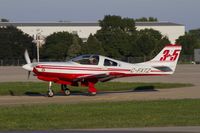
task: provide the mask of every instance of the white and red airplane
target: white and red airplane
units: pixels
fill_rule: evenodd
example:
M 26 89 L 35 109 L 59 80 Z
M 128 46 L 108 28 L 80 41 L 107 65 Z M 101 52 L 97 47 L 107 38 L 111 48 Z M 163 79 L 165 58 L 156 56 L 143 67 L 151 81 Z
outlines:
M 52 82 L 56 83 L 61 84 L 61 89 L 64 91 L 65 95 L 70 95 L 70 91 L 67 87 L 67 85 L 76 86 L 80 85 L 84 86 L 88 86 L 88 91 L 90 95 L 96 95 L 97 89 L 96 91 L 95 84 L 100 81 L 105 82 L 117 78 L 127 77 L 132 76 L 156 76 L 173 74 L 174 73 L 181 50 L 182 47 L 180 45 L 172 44 L 167 44 L 162 50 L 156 57 L 149 61 L 140 63 L 132 64 L 117 60 L 107 57 L 99 55 L 82 55 L 72 59 L 66 62 L 43 62 L 31 63 L 27 50 L 25 52 L 25 57 L 27 64 L 22 67 L 32 73 L 40 80 L 49 81 L 48 93 L 47 93 L 49 97 L 53 97 L 54 93 L 51 88 L 52 86 Z

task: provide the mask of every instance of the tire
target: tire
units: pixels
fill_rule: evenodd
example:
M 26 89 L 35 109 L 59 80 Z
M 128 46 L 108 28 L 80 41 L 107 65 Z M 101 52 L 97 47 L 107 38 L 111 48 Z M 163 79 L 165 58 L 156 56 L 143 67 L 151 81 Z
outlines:
M 52 91 L 48 91 L 47 94 L 48 97 L 53 97 L 54 96 L 54 92 Z
M 69 89 L 65 89 L 64 92 L 65 95 L 68 96 L 71 94 L 70 90 Z
M 89 96 L 94 96 L 98 93 L 95 92 L 89 92 Z

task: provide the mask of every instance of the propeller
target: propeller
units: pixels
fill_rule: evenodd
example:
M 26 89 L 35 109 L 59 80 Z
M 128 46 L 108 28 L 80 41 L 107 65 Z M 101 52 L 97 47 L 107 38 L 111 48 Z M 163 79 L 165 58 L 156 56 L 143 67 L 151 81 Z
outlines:
M 25 59 L 27 63 L 28 64 L 32 63 L 31 62 L 28 52 L 28 50 L 26 48 L 24 55 Z
M 22 66 L 24 69 L 28 71 L 28 79 L 29 79 L 31 71 L 33 71 L 34 64 L 33 63 L 32 64 L 27 50 L 26 48 L 24 55 L 25 59 L 27 64 L 26 64 Z
M 31 71 L 28 71 L 28 78 L 27 79 L 31 78 L 30 77 Z

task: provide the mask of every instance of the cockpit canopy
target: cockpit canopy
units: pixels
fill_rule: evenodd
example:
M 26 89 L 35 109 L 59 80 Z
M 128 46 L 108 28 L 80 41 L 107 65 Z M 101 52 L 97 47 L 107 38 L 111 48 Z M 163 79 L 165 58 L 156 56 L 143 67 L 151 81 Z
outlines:
M 109 58 L 97 55 L 91 55 L 87 54 L 89 55 L 83 55 L 76 57 L 70 60 L 73 62 L 83 65 L 102 65 L 108 67 L 106 66 L 110 67 L 108 66 L 114 66 L 116 67 L 120 65 L 115 61 Z M 101 62 L 100 60 L 101 57 Z
M 98 65 L 99 63 L 99 56 L 97 55 L 82 55 L 80 56 L 79 56 L 75 58 L 74 57 L 71 61 L 81 64 L 86 65 Z

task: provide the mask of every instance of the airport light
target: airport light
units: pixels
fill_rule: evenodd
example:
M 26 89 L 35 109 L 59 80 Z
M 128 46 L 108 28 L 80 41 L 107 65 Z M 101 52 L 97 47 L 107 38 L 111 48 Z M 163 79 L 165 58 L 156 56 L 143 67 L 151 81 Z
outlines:
M 40 53 L 39 47 L 40 49 L 40 45 L 42 40 L 41 41 L 41 36 L 42 30 L 38 29 L 35 31 L 37 32 L 34 38 L 33 42 L 36 43 L 37 51 L 37 60 L 39 63 L 40 56 L 39 52 Z

